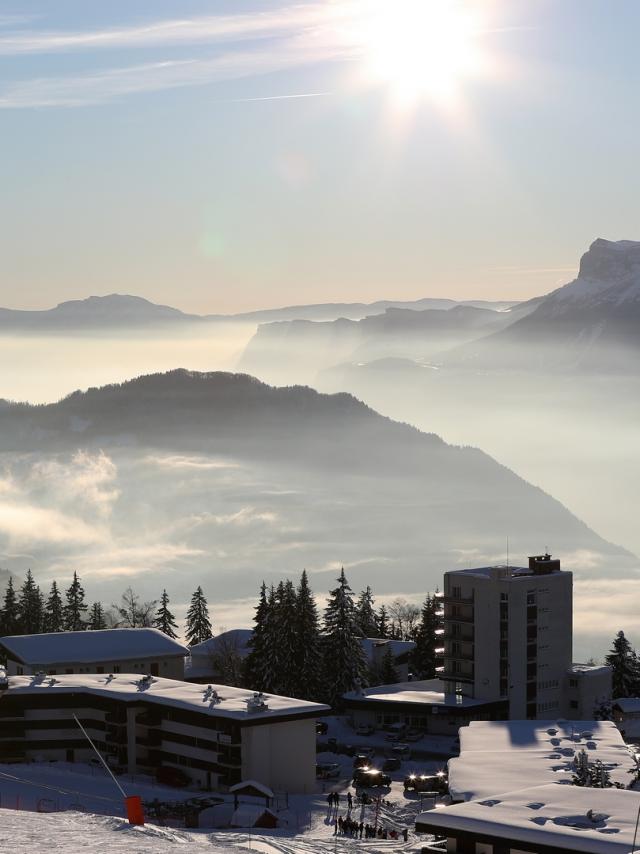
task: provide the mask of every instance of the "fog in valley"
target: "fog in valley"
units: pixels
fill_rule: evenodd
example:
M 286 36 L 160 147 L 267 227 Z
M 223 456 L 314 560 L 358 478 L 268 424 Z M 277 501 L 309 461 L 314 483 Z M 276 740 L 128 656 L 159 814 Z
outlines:
M 407 305 L 348 306 L 343 319 L 340 306 L 286 309 L 260 317 L 196 318 L 156 307 L 119 297 L 81 307 L 82 321 L 58 330 L 60 311 L 18 321 L 30 329 L 12 329 L 16 317 L 2 318 L 0 396 L 41 406 L 4 403 L 0 408 L 0 567 L 20 578 L 29 567 L 44 589 L 55 578 L 64 585 L 77 569 L 91 599 L 111 603 L 130 585 L 145 599 L 157 598 L 166 586 L 179 617 L 198 583 L 206 590 L 216 627 L 250 626 L 259 585 L 308 572 L 321 604 L 342 564 L 356 592 L 370 584 L 381 603 L 399 596 L 417 602 L 441 584 L 444 570 L 507 561 L 520 564 L 530 554 L 551 550 L 575 576 L 576 658 L 600 657 L 620 627 L 638 644 L 640 624 L 634 592 L 638 579 L 640 540 L 635 519 L 639 465 L 640 375 L 635 325 L 638 243 L 597 241 L 583 258 L 578 280 L 544 298 L 513 305 Z M 134 325 L 104 314 L 115 305 L 119 311 L 142 310 Z

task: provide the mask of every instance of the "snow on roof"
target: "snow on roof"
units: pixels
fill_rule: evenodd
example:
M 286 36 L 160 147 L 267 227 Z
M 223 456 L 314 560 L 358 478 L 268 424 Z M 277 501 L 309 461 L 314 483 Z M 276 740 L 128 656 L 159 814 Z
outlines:
M 200 643 L 194 645 L 189 648 L 190 655 L 193 657 L 213 655 L 221 649 L 227 646 L 235 650 L 244 657 L 248 654 L 249 650 L 247 646 L 253 634 L 253 630 L 240 628 L 228 630 L 218 635 Z
M 259 820 L 266 814 L 271 815 L 277 822 L 278 818 L 276 813 L 264 806 L 247 804 L 242 804 L 234 812 L 231 818 L 230 825 L 233 827 L 254 827 Z
M 453 800 L 458 801 L 490 796 L 496 789 L 496 779 L 503 790 L 517 790 L 525 780 L 534 785 L 556 782 L 571 782 L 574 770 L 573 761 L 575 754 L 584 748 L 591 762 L 600 759 L 610 773 L 612 780 L 628 785 L 629 779 L 628 771 L 634 763 L 618 729 L 612 721 L 472 721 L 468 726 L 460 728 L 460 756 L 449 760 L 449 788 Z
M 401 655 L 412 650 L 416 647 L 415 641 L 407 641 L 391 639 L 375 638 L 361 638 L 360 642 L 367 657 L 371 660 L 375 649 L 380 648 L 383 652 L 388 648 L 396 658 Z
M 629 713 L 640 712 L 640 698 L 632 697 L 625 698 L 617 698 L 612 701 L 612 705 L 618 707 L 624 714 Z
M 593 665 L 577 663 L 573 663 L 569 669 L 568 673 L 571 675 L 575 675 L 579 676 L 585 674 L 589 675 L 611 673 L 613 669 L 608 665 Z
M 216 717 L 230 718 L 242 721 L 266 721 L 286 715 L 316 715 L 330 710 L 326 705 L 271 694 L 263 696 L 268 707 L 258 711 L 247 711 L 247 703 L 255 694 L 250 690 L 220 685 L 207 686 L 156 677 L 142 677 L 136 674 L 70 674 L 43 677 L 31 676 L 17 676 L 9 678 L 9 690 L 12 695 L 50 693 L 52 697 L 56 694 L 78 692 L 93 694 L 127 702 L 143 701 L 178 707 Z
M 504 574 L 499 580 L 516 580 L 520 578 L 530 578 L 536 574 L 533 570 L 528 567 L 522 567 L 509 565 L 495 565 L 491 566 L 469 568 L 449 571 L 446 575 L 466 575 L 476 577 L 491 578 L 498 580 L 498 573 L 503 570 Z M 547 575 L 569 575 L 569 573 L 563 570 L 555 569 L 547 573 Z
M 418 815 L 417 824 L 507 839 L 533 846 L 552 846 L 569 851 L 590 852 L 597 854 L 627 854 L 631 850 L 640 797 L 638 792 L 550 784 L 517 790 L 483 799 L 432 810 Z M 499 778 L 499 771 L 493 778 Z
M 10 658 L 22 663 L 32 665 L 51 665 L 65 662 L 72 663 L 117 662 L 117 660 L 159 657 L 183 656 L 189 652 L 188 648 L 155 628 L 120 628 L 104 630 L 50 633 L 31 635 L 0 637 L 0 645 L 6 649 Z
M 464 697 L 460 698 L 452 694 L 445 694 L 442 689 L 442 682 L 436 678 L 431 680 L 421 680 L 377 686 L 364 689 L 360 692 L 351 691 L 343 695 L 345 699 L 368 700 L 372 701 L 410 703 L 451 707 L 468 707 L 482 705 L 487 702 Z
M 231 793 L 243 791 L 250 788 L 257 790 L 266 797 L 270 798 L 274 798 L 274 792 L 268 787 L 258 781 L 252 780 L 244 780 L 232 786 L 228 789 Z

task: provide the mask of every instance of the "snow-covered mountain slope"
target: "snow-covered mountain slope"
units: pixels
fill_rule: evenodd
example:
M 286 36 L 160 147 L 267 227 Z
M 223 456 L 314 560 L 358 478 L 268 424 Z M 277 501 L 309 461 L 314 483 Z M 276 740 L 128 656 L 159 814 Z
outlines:
M 615 242 L 597 238 L 582 257 L 578 278 L 544 297 L 533 311 L 502 330 L 456 350 L 444 358 L 445 364 L 453 366 L 464 364 L 480 367 L 503 368 L 523 367 L 580 369 L 593 371 L 635 373 L 640 370 L 640 242 L 625 240 Z

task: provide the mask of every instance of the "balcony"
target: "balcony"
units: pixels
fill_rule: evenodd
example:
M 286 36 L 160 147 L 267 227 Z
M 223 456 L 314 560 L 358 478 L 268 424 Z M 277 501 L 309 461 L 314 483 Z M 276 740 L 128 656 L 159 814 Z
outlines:
M 443 636 L 446 641 L 454 641 L 472 643 L 474 642 L 474 634 L 473 630 L 454 632 L 453 633 L 450 628 L 445 631 Z
M 449 604 L 474 605 L 474 596 L 466 597 L 460 595 L 450 594 L 445 594 L 443 597 L 443 601 L 445 605 Z
M 474 662 L 474 653 L 473 649 L 466 651 L 462 650 L 455 652 L 451 651 L 447 651 L 444 656 L 446 661 L 451 660 L 469 662 Z
M 473 673 L 456 673 L 445 667 L 440 675 L 439 673 L 440 678 L 447 681 L 465 683 L 474 683 L 474 677 Z
M 470 616 L 458 614 L 446 613 L 444 617 L 445 624 L 451 622 L 455 623 L 474 624 L 474 616 L 472 615 Z M 446 628 L 445 631 L 446 634 Z

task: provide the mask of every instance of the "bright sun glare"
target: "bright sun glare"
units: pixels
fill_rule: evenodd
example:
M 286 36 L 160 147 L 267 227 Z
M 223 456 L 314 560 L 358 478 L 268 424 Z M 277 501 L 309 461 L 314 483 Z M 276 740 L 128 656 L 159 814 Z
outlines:
M 482 71 L 483 59 L 478 42 L 479 21 L 469 8 L 454 0 L 367 0 L 367 10 L 362 38 L 367 76 L 373 81 L 388 86 L 395 101 L 401 106 L 413 106 L 422 99 L 428 99 L 449 107 L 457 98 L 459 87 L 463 79 L 477 75 Z

